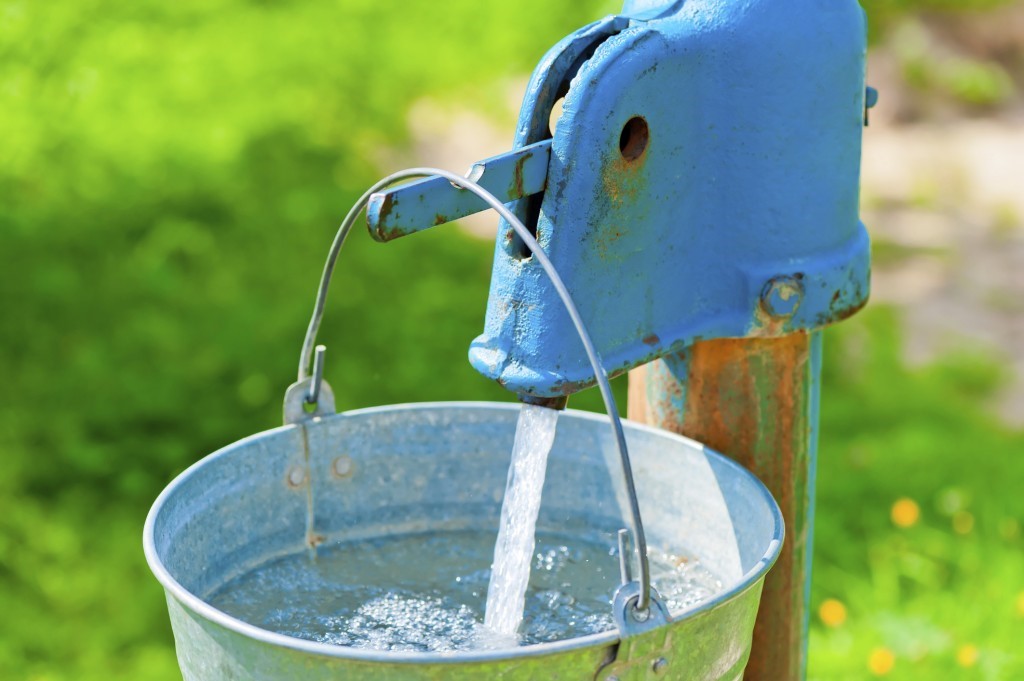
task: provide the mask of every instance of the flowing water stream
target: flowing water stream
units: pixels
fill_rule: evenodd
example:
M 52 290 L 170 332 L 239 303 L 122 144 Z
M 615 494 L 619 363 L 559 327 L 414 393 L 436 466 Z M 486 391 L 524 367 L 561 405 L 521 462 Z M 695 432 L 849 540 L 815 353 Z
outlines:
M 558 410 L 524 404 L 518 420 L 499 527 L 485 609 L 485 626 L 499 636 L 512 637 L 516 635 L 523 618 L 525 598 L 534 552 L 536 527 L 547 466 L 548 456 L 554 441 L 558 417 Z

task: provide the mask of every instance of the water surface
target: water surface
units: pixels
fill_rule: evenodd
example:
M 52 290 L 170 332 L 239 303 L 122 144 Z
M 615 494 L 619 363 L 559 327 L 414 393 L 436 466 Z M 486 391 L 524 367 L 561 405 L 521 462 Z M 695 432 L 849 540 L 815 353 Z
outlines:
M 385 538 L 320 547 L 314 561 L 306 551 L 272 560 L 226 583 L 206 598 L 210 604 L 232 616 L 265 629 L 302 639 L 364 649 L 431 652 L 500 648 L 560 640 L 614 629 L 610 603 L 619 578 L 614 535 L 584 542 L 580 537 L 538 532 L 526 595 L 524 621 L 516 637 L 497 637 L 482 625 L 495 539 L 494 533 L 473 530 Z M 720 582 L 696 560 L 651 551 L 653 581 L 674 613 L 707 599 L 722 589 Z

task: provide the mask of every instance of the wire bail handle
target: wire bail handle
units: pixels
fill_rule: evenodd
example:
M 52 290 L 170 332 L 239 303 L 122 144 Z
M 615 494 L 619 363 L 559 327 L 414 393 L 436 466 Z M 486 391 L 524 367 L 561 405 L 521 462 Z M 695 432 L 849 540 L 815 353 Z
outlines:
M 637 633 L 653 624 L 668 621 L 667 611 L 651 585 L 647 547 L 625 435 L 606 371 L 569 291 L 534 236 L 508 208 L 474 180 L 442 169 L 418 167 L 391 174 L 371 186 L 350 209 L 340 226 L 332 243 L 319 284 L 315 304 L 300 353 L 297 381 L 287 389 L 284 401 L 284 419 L 286 424 L 300 423 L 312 418 L 335 413 L 334 393 L 323 377 L 325 346 L 315 344 L 324 312 L 329 286 L 340 251 L 359 215 L 366 207 L 372 195 L 399 181 L 434 176 L 442 177 L 461 189 L 472 192 L 509 223 L 540 264 L 566 309 L 584 347 L 601 393 L 619 453 L 629 504 L 629 518 L 632 531 L 625 529 L 619 531 L 621 585 L 615 596 L 613 614 L 622 635 Z M 633 580 L 628 558 L 631 534 L 634 542 L 639 570 L 639 580 Z

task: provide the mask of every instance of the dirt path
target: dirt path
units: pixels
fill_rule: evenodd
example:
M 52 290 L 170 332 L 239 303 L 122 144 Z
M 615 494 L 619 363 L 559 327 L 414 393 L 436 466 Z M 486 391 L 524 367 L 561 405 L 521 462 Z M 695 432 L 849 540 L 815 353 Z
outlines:
M 863 216 L 875 242 L 872 300 L 897 305 L 904 311 L 907 360 L 922 363 L 942 352 L 967 347 L 1004 359 L 1011 381 L 999 406 L 1001 414 L 1012 423 L 1024 425 L 1024 150 L 1024 123 L 978 120 L 943 126 L 928 124 L 867 129 L 863 159 Z

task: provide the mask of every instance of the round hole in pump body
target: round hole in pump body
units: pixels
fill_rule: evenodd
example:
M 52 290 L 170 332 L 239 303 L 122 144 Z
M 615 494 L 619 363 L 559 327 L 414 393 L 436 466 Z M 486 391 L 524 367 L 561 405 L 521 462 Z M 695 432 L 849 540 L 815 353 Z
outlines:
M 643 155 L 648 145 L 649 139 L 649 129 L 646 120 L 640 116 L 634 116 L 627 121 L 622 130 L 619 141 L 619 149 L 625 161 L 635 161 Z

